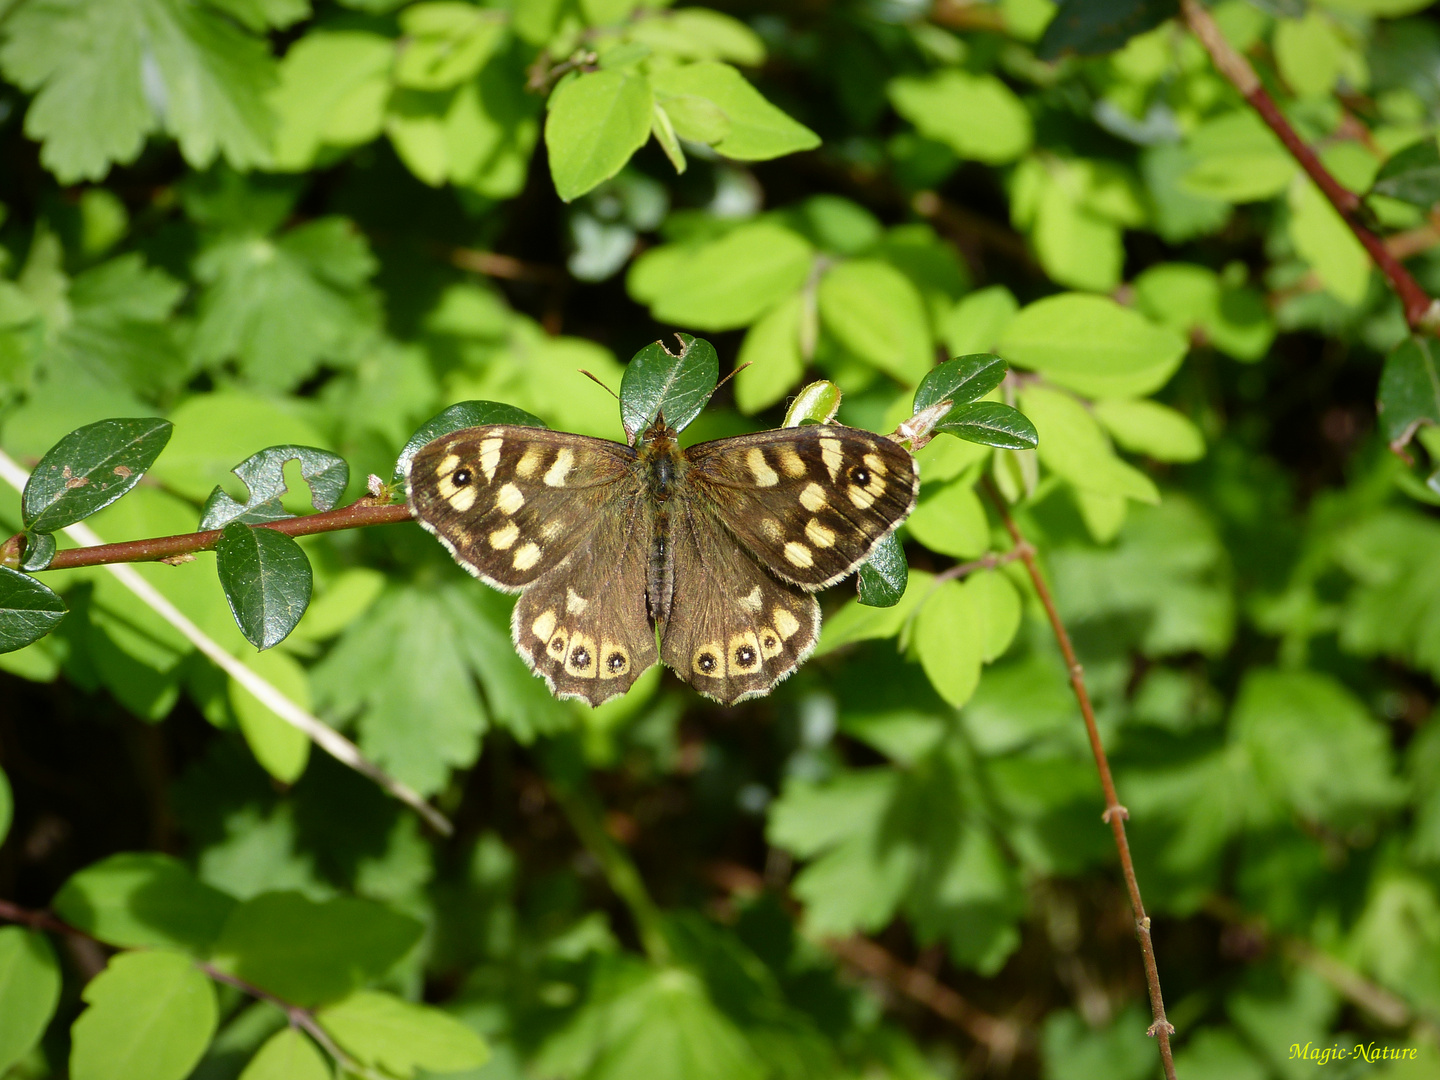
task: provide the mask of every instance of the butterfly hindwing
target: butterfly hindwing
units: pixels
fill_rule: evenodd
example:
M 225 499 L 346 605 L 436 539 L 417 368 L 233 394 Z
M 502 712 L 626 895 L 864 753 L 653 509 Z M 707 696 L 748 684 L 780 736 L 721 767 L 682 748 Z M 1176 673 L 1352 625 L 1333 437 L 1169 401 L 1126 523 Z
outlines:
M 458 562 L 490 585 L 514 592 L 551 571 L 590 533 L 606 504 L 640 489 L 633 470 L 635 451 L 622 444 L 574 434 L 512 425 L 486 425 L 456 431 L 430 442 L 415 455 L 407 476 L 407 499 L 418 521 L 448 547 Z
M 646 608 L 646 575 L 653 511 L 640 496 L 632 496 L 609 504 L 589 532 L 556 567 L 525 588 L 512 614 L 512 635 L 518 652 L 536 674 L 544 678 L 555 696 L 580 698 L 593 706 L 624 691 L 657 660 L 655 634 Z
M 913 457 L 894 440 L 859 429 L 831 424 L 779 429 L 699 444 L 686 450 L 688 483 L 713 504 L 726 528 L 777 577 L 811 591 L 828 586 L 854 571 L 914 508 L 918 491 L 918 471 Z
M 678 497 L 669 511 L 674 557 L 674 590 L 667 618 L 661 628 L 661 658 L 678 676 L 702 694 L 728 704 L 765 693 L 796 669 L 815 647 L 820 627 L 820 610 L 814 597 L 772 577 L 738 544 L 702 498 Z

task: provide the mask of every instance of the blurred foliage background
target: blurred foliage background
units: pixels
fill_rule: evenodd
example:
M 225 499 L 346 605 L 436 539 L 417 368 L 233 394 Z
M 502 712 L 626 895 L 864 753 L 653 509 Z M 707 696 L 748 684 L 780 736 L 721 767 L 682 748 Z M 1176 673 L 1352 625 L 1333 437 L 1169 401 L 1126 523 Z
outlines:
M 71 610 L 54 635 L 0 658 L 0 896 L 94 935 L 0 928 L 0 1076 L 324 1078 L 335 1065 L 274 1006 L 172 960 L 187 954 L 319 1015 L 357 1075 L 573 1078 L 1017 1078 L 1138 1080 L 1159 1075 L 1138 951 L 1084 731 L 1053 636 L 1019 565 L 996 557 L 962 576 L 945 571 L 1011 549 L 986 487 L 1012 505 L 1075 638 L 1117 774 L 1185 1080 L 1258 1080 L 1315 1074 L 1293 1047 L 1400 1047 L 1409 1061 L 1330 1061 L 1328 1076 L 1440 1076 L 1440 733 L 1431 721 L 1440 671 L 1440 497 L 1426 482 L 1435 426 L 1395 454 L 1374 407 L 1385 354 L 1409 346 L 1433 380 L 1428 346 L 1410 346 L 1400 305 L 1342 221 L 1164 3 L 1025 0 L 851 0 L 680 8 L 621 0 L 0 0 L 0 446 L 27 468 L 67 431 L 109 416 L 166 416 L 175 433 L 141 486 L 89 521 L 107 542 L 191 531 L 216 484 L 243 499 L 233 466 L 274 443 L 324 447 L 349 461 L 354 499 L 428 417 L 465 398 L 512 403 L 559 429 L 622 438 L 616 403 L 578 369 L 618 386 L 623 360 L 664 333 L 703 333 L 741 373 L 685 434 L 688 442 L 772 426 L 809 377 L 840 385 L 842 421 L 886 432 L 908 415 L 915 383 L 941 358 L 995 351 L 1013 368 L 993 397 L 1020 406 L 1041 434 L 1037 452 L 939 440 L 922 452 L 922 502 L 903 531 L 911 583 L 898 606 L 871 609 L 832 589 L 820 654 L 767 698 L 720 710 L 656 669 L 622 699 L 595 710 L 551 700 L 509 646 L 509 599 L 470 580 L 413 524 L 306 537 L 316 599 L 292 636 L 258 655 L 236 628 L 208 556 L 140 572 L 208 634 L 453 819 L 449 838 L 296 735 L 100 568 L 41 574 Z M 1440 26 L 1416 0 L 1222 0 L 1212 16 L 1426 288 L 1439 294 Z M 20 530 L 19 493 L 0 484 L 0 520 Z M 1416 147 L 1418 165 L 1386 187 L 1382 166 Z

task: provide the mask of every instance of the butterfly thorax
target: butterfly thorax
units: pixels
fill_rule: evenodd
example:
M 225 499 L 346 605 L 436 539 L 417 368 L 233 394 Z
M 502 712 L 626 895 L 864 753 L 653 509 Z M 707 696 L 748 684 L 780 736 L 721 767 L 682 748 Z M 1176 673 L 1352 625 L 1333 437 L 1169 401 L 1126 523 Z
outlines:
M 647 566 L 647 598 L 650 616 L 662 627 L 668 618 L 674 593 L 674 557 L 671 536 L 670 508 L 666 505 L 682 482 L 687 465 L 676 438 L 676 432 L 665 424 L 663 417 L 658 419 L 644 430 L 637 441 L 637 465 L 644 479 L 646 491 L 652 503 L 652 531 Z

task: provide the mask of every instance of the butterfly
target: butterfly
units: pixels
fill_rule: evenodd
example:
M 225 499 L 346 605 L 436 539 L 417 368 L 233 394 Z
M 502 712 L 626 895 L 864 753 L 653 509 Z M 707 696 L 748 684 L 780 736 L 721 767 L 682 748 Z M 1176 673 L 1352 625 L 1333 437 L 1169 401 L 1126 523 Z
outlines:
M 427 443 L 411 460 L 405 482 L 409 507 L 422 526 L 439 538 L 460 565 L 495 589 L 521 593 L 512 614 L 512 637 L 519 654 L 556 696 L 597 704 L 626 691 L 658 659 L 704 696 L 729 704 L 767 693 L 809 656 L 819 637 L 821 611 L 813 593 L 853 573 L 915 508 L 919 483 L 917 462 L 905 448 L 885 436 L 831 423 L 776 429 L 682 447 L 661 414 L 636 434 L 633 445 L 517 424 L 493 424 L 456 430 Z

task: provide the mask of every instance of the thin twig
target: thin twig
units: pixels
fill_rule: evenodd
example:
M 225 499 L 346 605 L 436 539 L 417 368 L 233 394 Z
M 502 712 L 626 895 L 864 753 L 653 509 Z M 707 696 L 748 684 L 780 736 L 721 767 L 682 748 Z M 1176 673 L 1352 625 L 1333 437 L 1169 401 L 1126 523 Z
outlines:
M 370 779 L 388 793 L 416 810 L 436 831 L 447 836 L 453 833 L 453 824 L 413 790 L 364 757 L 357 745 L 301 707 L 206 634 L 131 566 L 111 560 L 104 562 L 105 569 L 173 627 L 193 645 L 283 720 L 304 733 L 315 743 L 337 760 Z M 357 511 L 352 517 L 367 517 L 358 510 L 383 511 L 401 510 L 408 517 L 409 511 L 404 507 L 359 507 L 359 505 L 261 527 L 273 527 L 294 523 L 298 525 L 329 516 L 332 521 L 351 520 L 351 525 L 329 527 L 353 527 L 354 521 L 345 517 L 347 512 Z M 91 551 L 104 548 L 123 548 L 127 545 L 105 545 L 89 526 L 79 523 L 66 527 L 64 531 Z M 0 477 L 22 492 L 29 475 L 4 452 L 0 451 Z M 196 537 L 218 536 L 217 532 L 189 534 L 172 539 L 196 542 Z M 181 551 L 203 550 L 203 545 L 178 549 Z M 71 563 L 70 565 L 97 565 L 94 563 Z
M 1358 219 L 1362 205 L 1359 196 L 1342 186 L 1298 134 L 1265 88 L 1248 60 L 1231 46 L 1208 11 L 1196 0 L 1182 0 L 1182 10 L 1186 22 L 1208 52 L 1217 70 L 1231 82 L 1283 144 L 1332 205 L 1384 275 L 1401 300 L 1407 323 L 1412 330 L 1433 330 L 1440 325 L 1440 305 L 1429 296 L 1382 240 Z
M 564 280 L 565 272 L 558 267 L 527 262 L 511 256 L 483 250 L 456 247 L 448 249 L 448 260 L 457 268 L 495 278 L 524 281 L 554 282 Z
M 1140 941 L 1153 1019 L 1147 1033 L 1158 1038 L 1161 1060 L 1167 1080 L 1176 1080 L 1170 1042 L 1174 1027 L 1167 1021 L 1151 934 L 1151 920 L 1145 912 L 1124 825 L 1128 812 L 1118 799 L 1107 755 L 1100 737 L 1083 670 L 1037 561 L 1034 548 L 1027 541 L 1013 517 L 1005 500 L 987 479 L 984 487 L 1012 539 L 1045 611 L 1069 672 L 1070 681 L 1081 711 L 1105 798 L 1105 809 L 1101 818 L 1111 826 Z
M 936 575 L 931 584 L 938 585 L 946 581 L 961 579 L 981 570 L 992 570 L 1024 558 L 1029 554 L 1034 554 L 1034 547 L 1024 540 L 1020 545 L 1004 552 L 992 552 L 980 558 L 950 567 Z

